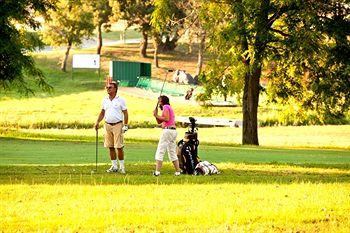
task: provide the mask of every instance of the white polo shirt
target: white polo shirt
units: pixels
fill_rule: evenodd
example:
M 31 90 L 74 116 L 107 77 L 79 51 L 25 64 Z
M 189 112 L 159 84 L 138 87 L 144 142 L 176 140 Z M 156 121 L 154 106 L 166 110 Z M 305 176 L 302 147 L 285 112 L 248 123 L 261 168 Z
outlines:
M 102 109 L 105 110 L 105 117 L 104 115 L 105 122 L 111 123 L 115 123 L 121 121 L 123 121 L 123 113 L 122 111 L 126 110 L 126 104 L 124 99 L 118 96 L 117 96 L 112 100 L 110 100 L 108 96 L 102 100 Z

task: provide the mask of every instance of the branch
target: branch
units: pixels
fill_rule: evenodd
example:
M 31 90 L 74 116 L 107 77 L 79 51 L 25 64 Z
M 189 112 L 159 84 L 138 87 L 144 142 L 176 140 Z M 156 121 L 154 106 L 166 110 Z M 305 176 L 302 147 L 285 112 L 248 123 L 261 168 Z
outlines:
M 270 30 L 279 34 L 285 37 L 290 37 L 291 35 L 284 32 L 280 30 L 272 28 L 270 28 Z
M 292 4 L 283 6 L 274 13 L 268 20 L 268 22 L 267 27 L 271 27 L 274 22 L 283 14 L 289 11 L 290 10 L 295 9 L 297 8 L 295 3 L 290 3 Z
M 270 28 L 275 21 L 281 16 L 280 11 L 280 10 L 277 12 L 272 16 L 268 19 L 268 22 L 267 27 Z

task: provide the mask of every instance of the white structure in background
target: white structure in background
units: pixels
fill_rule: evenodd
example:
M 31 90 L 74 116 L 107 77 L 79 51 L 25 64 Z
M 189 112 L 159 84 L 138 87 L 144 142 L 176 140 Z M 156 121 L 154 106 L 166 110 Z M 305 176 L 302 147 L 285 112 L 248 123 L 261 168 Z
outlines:
M 204 125 L 221 126 L 240 127 L 242 127 L 242 120 L 234 119 L 215 118 L 197 117 L 195 117 L 197 126 L 198 125 Z M 189 117 L 180 116 L 176 116 L 176 121 L 179 122 L 186 123 L 190 123 L 189 118 Z
M 100 55 L 96 54 L 77 54 L 73 55 L 73 62 L 72 67 L 75 68 L 92 68 L 99 69 L 100 67 Z
M 100 80 L 100 55 L 96 54 L 75 54 L 74 56 L 73 54 L 72 65 L 72 80 L 73 78 L 73 70 L 76 68 L 83 68 L 98 69 L 98 75 Z

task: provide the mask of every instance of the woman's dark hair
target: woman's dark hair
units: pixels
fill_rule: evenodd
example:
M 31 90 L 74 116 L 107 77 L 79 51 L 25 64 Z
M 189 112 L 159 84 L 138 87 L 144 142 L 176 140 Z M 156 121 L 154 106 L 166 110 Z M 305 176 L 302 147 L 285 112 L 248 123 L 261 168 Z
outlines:
M 169 98 L 167 96 L 163 95 L 159 97 L 161 100 L 164 106 L 165 105 L 167 105 L 165 104 L 170 105 Z

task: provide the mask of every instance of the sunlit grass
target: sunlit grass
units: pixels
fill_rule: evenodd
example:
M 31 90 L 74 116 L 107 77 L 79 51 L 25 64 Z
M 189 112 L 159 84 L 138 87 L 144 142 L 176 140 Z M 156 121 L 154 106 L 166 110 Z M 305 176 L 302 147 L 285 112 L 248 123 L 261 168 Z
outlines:
M 350 148 L 350 125 L 341 125 L 337 126 L 331 125 L 326 126 L 295 126 L 265 127 L 259 128 L 259 137 L 261 146 L 276 147 L 306 147 L 329 148 Z M 4 137 L 29 138 L 36 139 L 42 139 L 86 141 L 91 141 L 95 140 L 95 130 L 91 129 L 66 129 L 62 130 L 56 129 L 43 129 L 39 130 L 31 129 L 3 129 L 0 129 L 0 135 Z M 199 139 L 201 144 L 220 145 L 236 145 L 241 144 L 242 132 L 242 128 L 218 127 L 211 128 L 199 128 Z M 159 140 L 159 136 L 161 132 L 161 128 L 132 128 L 134 124 L 130 123 L 131 129 L 125 135 L 126 141 L 150 141 L 155 142 Z M 178 140 L 182 139 L 187 128 L 178 128 Z M 103 134 L 103 129 L 99 130 L 101 141 Z
M 349 164 L 305 164 L 264 163 L 256 164 L 252 163 L 214 162 L 220 171 L 220 175 L 210 176 L 195 176 L 183 175 L 179 177 L 173 177 L 174 170 L 170 163 L 166 162 L 162 171 L 161 176 L 156 179 L 151 175 L 154 168 L 154 163 L 150 162 L 137 162 L 128 160 L 126 164 L 127 175 L 118 174 L 109 174 L 104 171 L 110 167 L 108 163 L 99 163 L 96 171 L 93 163 L 87 164 L 69 164 L 65 165 L 61 164 L 56 164 L 46 165 L 40 164 L 12 165 L 0 166 L 0 184 L 47 184 L 58 185 L 67 184 L 71 185 L 75 184 L 102 185 L 114 184 L 119 185 L 123 184 L 128 185 L 162 184 L 166 185 L 173 184 L 186 184 L 190 183 L 197 184 L 247 183 L 246 184 L 257 183 L 269 184 L 274 183 L 282 184 L 299 183 L 341 183 L 348 184 L 350 181 L 350 175 Z
M 349 212 L 350 208 L 350 186 L 342 184 L 247 184 L 208 184 L 198 185 L 190 184 L 172 185 L 95 185 L 91 186 L 81 185 L 1 185 L 0 190 L 1 203 L 0 222 L 1 229 L 9 232 L 21 230 L 25 232 L 32 231 L 74 231 L 143 232 L 248 232 L 279 232 L 283 231 L 302 232 L 347 232 L 350 226 Z
M 102 82 L 100 91 L 89 91 L 78 93 L 73 93 L 64 95 L 43 97 L 39 98 L 35 97 L 19 99 L 7 98 L 0 101 L 0 125 L 5 126 L 15 126 L 27 128 L 29 127 L 34 128 L 66 128 L 71 128 L 80 127 L 88 128 L 88 126 L 92 127 L 101 108 L 102 99 L 107 95 L 103 88 Z M 126 100 L 130 118 L 130 124 L 138 124 L 144 122 L 155 122 L 152 124 L 156 125 L 152 112 L 156 103 L 156 99 L 152 100 L 148 98 L 140 98 L 132 96 L 125 92 L 121 91 L 119 92 Z M 177 115 L 192 116 L 219 116 L 229 118 L 240 118 L 241 110 L 229 108 L 219 109 L 206 109 L 199 106 L 191 106 L 174 103 L 173 105 Z

